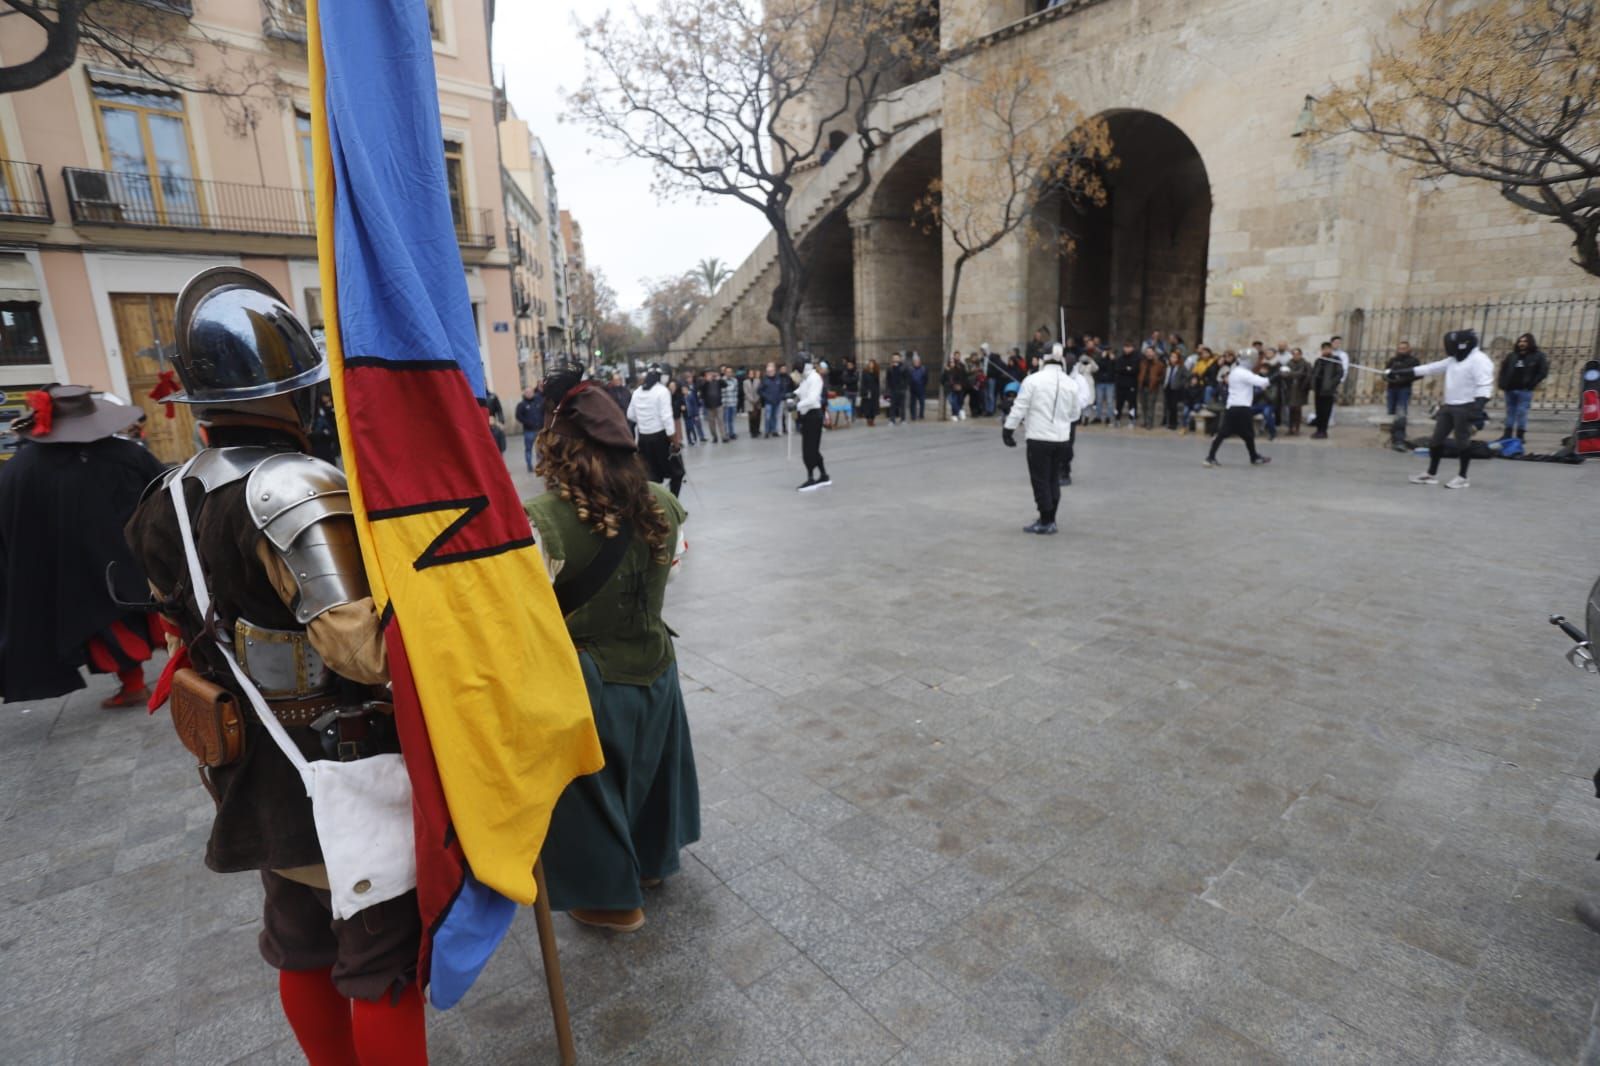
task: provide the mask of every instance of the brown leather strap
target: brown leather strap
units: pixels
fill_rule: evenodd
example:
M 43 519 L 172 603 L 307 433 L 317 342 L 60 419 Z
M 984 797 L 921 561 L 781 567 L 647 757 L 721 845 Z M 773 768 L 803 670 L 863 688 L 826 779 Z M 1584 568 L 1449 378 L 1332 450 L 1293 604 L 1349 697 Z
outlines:
M 284 726 L 308 726 L 325 712 L 339 706 L 339 701 L 330 697 L 314 697 L 301 700 L 276 700 L 268 701 L 268 707 Z
M 331 697 L 324 696 L 298 700 L 276 700 L 268 701 L 269 710 L 286 726 L 309 726 L 324 713 L 342 705 L 351 706 Z M 368 701 L 360 705 L 370 713 L 394 714 L 393 703 L 382 701 Z
M 207 767 L 201 763 L 197 768 L 198 775 L 203 785 L 213 800 L 215 805 L 219 807 L 221 802 L 220 793 L 211 779 Z

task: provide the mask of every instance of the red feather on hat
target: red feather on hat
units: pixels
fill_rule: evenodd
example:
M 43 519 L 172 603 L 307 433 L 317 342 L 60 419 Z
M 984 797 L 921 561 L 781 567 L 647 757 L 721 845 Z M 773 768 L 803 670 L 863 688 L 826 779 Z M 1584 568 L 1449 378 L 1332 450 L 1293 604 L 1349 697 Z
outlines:
M 151 401 L 160 401 L 165 397 L 181 391 L 181 386 L 177 380 L 175 373 L 171 369 L 161 371 L 158 376 L 158 383 L 147 396 Z M 175 406 L 171 401 L 164 404 L 166 418 L 175 419 Z
M 33 415 L 26 429 L 33 435 L 40 436 L 50 433 L 53 425 L 53 399 L 47 391 L 30 391 L 25 394 L 25 399 Z

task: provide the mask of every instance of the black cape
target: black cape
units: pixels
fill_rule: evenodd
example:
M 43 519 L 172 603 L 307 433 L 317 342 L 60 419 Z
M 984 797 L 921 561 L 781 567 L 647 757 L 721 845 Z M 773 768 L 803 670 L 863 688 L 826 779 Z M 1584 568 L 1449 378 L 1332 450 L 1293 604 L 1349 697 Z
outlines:
M 0 694 L 6 702 L 52 698 L 86 687 L 79 669 L 86 663 L 85 641 L 130 611 L 114 602 L 106 582 L 107 565 L 112 563 L 117 597 L 132 604 L 149 600 L 148 586 L 124 539 L 123 529 L 146 486 L 164 472 L 165 466 L 140 445 L 118 437 L 82 444 L 26 443 L 12 459 L 0 465 Z

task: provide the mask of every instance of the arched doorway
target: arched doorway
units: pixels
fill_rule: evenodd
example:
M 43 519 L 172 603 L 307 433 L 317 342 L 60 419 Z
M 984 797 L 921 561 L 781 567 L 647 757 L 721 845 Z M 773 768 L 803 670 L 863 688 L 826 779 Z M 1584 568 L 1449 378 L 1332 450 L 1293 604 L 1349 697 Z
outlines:
M 799 338 L 805 348 L 814 355 L 831 360 L 843 358 L 851 354 L 854 336 L 854 265 L 850 227 L 842 212 L 833 212 L 801 240 L 799 251 L 807 265 L 808 279 L 802 300 L 798 324 Z
M 894 350 L 918 350 L 929 360 L 942 347 L 943 296 L 942 237 L 937 224 L 917 208 L 941 173 L 941 138 L 937 130 L 918 141 L 890 165 L 871 192 L 864 219 L 857 222 L 860 289 L 858 295 L 857 334 L 863 348 L 861 359 L 876 358 L 883 364 Z
M 1035 208 L 1042 232 L 1062 231 L 1073 236 L 1076 245 L 1068 254 L 1040 241 L 1030 255 L 1028 285 L 1029 325 L 1048 324 L 1054 335 L 1063 308 L 1069 333 L 1095 333 L 1110 342 L 1140 339 L 1154 329 L 1179 333 L 1192 345 L 1202 338 L 1212 197 L 1204 163 L 1192 141 L 1175 124 L 1149 111 L 1118 111 L 1105 114 L 1118 165 L 1102 174 L 1108 194 L 1105 205 L 1075 205 L 1060 195 L 1046 196 Z

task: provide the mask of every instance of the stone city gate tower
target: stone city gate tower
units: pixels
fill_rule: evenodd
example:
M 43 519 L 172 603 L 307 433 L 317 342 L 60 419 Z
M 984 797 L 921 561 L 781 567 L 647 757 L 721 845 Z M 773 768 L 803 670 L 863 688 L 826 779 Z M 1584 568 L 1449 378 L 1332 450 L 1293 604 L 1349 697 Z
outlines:
M 952 248 L 912 221 L 913 206 L 932 180 L 984 154 L 976 132 L 945 112 L 945 94 L 957 76 L 978 76 L 991 64 L 1035 63 L 1084 113 L 1107 118 L 1120 165 L 1107 175 L 1108 203 L 1080 210 L 1051 199 L 1033 209 L 1078 234 L 1075 251 L 1065 256 L 1022 231 L 969 263 L 957 298 L 956 347 L 1022 345 L 1039 324 L 1055 327 L 1064 309 L 1069 331 L 1132 339 L 1158 327 L 1218 346 L 1283 339 L 1302 345 L 1325 339 L 1350 309 L 1592 294 L 1592 281 L 1569 262 L 1568 235 L 1507 204 L 1489 186 L 1463 182 L 1423 183 L 1381 156 L 1349 143 L 1304 151 L 1293 135 L 1305 98 L 1364 70 L 1378 42 L 1404 43 L 1391 29 L 1403 0 L 1059 0 L 942 0 L 942 72 L 888 94 L 877 106 L 877 127 L 895 132 L 871 161 L 872 187 L 843 213 L 831 207 L 863 165 L 854 142 L 841 137 L 838 152 L 803 176 L 789 215 L 813 268 L 800 333 L 816 353 L 882 358 L 898 347 L 937 353 Z M 672 348 L 688 357 L 737 362 L 771 358 L 777 335 L 764 318 L 777 273 L 771 237 L 757 247 Z M 1418 337 L 1426 352 L 1438 339 Z

